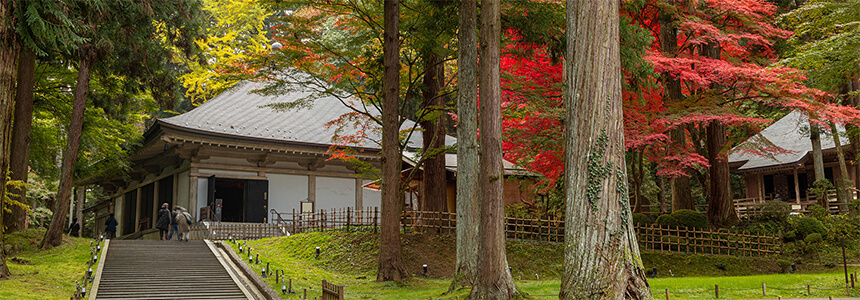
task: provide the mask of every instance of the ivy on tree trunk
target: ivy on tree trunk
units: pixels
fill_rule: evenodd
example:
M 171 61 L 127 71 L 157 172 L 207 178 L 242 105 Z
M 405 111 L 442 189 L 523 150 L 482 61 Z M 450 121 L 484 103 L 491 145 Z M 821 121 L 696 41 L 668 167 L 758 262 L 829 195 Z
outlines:
M 626 171 L 622 105 L 618 0 L 576 0 L 567 2 L 567 9 L 565 65 L 565 89 L 563 95 L 566 111 L 565 134 L 565 172 L 564 181 L 566 203 L 564 268 L 559 299 L 651 299 L 650 292 L 641 261 L 629 205 Z

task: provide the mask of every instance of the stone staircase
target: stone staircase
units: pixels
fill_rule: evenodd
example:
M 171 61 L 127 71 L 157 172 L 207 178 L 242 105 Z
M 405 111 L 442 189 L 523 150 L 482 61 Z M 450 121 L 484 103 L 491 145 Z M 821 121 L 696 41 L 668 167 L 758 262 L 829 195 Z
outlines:
M 189 242 L 149 240 L 110 240 L 106 245 L 96 273 L 92 292 L 89 299 L 123 299 L 127 300 L 144 299 L 262 299 L 259 292 L 253 287 L 247 284 L 247 280 L 242 273 L 238 272 L 234 263 L 225 257 L 224 252 L 207 241 L 194 240 Z

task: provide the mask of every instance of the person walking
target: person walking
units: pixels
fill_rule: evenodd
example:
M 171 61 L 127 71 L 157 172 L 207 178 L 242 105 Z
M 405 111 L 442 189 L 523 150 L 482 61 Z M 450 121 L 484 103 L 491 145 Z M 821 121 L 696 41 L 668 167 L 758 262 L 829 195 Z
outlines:
M 115 237 L 116 235 L 118 222 L 117 221 L 114 217 L 114 213 L 111 213 L 105 222 L 105 227 L 106 237 L 107 239 L 111 239 Z
M 178 224 L 178 228 L 179 240 L 181 241 L 183 240 L 187 242 L 189 237 L 190 226 L 192 222 L 192 218 L 185 208 L 180 207 L 180 212 L 175 218 L 175 220 Z
M 169 207 L 169 203 L 163 203 L 160 210 L 158 212 L 157 217 L 156 228 L 159 229 L 159 234 L 160 240 L 167 240 L 168 236 L 168 230 L 170 226 L 171 222 L 171 218 L 172 214 L 168 207 Z
M 176 205 L 178 206 L 174 206 L 174 210 L 172 212 L 170 220 L 170 229 L 168 235 L 167 240 L 171 240 L 175 233 L 178 237 L 179 235 L 177 234 L 178 228 L 178 224 L 176 220 L 177 215 L 181 214 L 180 207 L 180 206 Z

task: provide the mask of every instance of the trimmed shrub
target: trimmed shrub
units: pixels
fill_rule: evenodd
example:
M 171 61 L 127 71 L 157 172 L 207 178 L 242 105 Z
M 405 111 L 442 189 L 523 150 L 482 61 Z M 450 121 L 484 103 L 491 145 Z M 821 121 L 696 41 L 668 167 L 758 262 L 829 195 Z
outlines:
M 804 238 L 804 242 L 808 244 L 815 244 L 823 241 L 823 238 L 821 234 L 819 233 L 811 233 Z
M 672 216 L 667 214 L 668 215 L 662 215 L 660 216 L 656 219 L 655 223 L 663 227 L 667 227 L 670 226 L 674 227 L 681 226 L 679 222 L 673 217 Z
M 653 223 L 652 222 L 651 218 L 644 214 L 640 213 L 634 213 L 633 216 L 633 223 L 636 225 L 646 227 L 644 226 L 649 226 Z
M 852 216 L 856 216 L 860 215 L 860 199 L 856 200 L 849 202 L 848 206 L 850 215 Z
M 783 273 L 787 272 L 790 268 L 791 266 L 791 262 L 787 260 L 782 259 L 778 259 L 780 260 L 777 260 L 777 264 L 779 267 L 782 273 Z
M 771 222 L 786 223 L 789 216 L 792 211 L 791 204 L 781 201 L 769 201 L 762 205 L 759 214 L 756 218 L 762 221 Z
M 783 237 L 786 242 L 790 242 L 794 241 L 797 237 L 795 232 L 793 231 L 789 231 L 785 233 Z
M 691 228 L 707 228 L 708 224 L 707 219 L 705 215 L 699 212 L 692 210 L 683 209 L 672 212 L 671 215 L 679 224 L 679 226 L 685 226 Z
M 808 235 L 816 233 L 820 235 L 826 233 L 827 229 L 826 228 L 821 221 L 815 218 L 803 217 L 798 219 L 795 232 L 798 237 L 806 240 Z

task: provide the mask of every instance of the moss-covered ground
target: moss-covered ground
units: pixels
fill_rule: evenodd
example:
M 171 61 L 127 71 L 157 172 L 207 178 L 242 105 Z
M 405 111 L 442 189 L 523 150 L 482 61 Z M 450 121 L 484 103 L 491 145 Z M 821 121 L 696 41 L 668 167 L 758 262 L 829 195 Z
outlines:
M 46 251 L 39 251 L 37 247 L 44 234 L 44 230 L 34 229 L 29 229 L 11 234 L 7 234 L 4 244 L 10 246 L 7 260 L 7 264 L 12 274 L 11 278 L 7 280 L 0 280 L 0 299 L 68 299 L 75 292 L 75 280 L 80 280 L 87 268 L 87 262 L 91 251 L 90 244 L 91 239 L 69 237 L 65 235 L 62 245 Z

